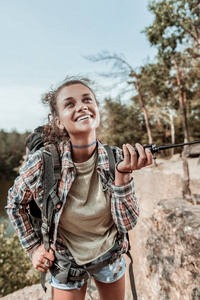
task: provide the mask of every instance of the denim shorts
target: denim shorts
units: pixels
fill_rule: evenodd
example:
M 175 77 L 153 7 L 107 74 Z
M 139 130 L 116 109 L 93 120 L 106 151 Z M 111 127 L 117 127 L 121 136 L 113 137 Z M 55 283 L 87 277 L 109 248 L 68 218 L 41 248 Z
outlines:
M 116 260 L 113 264 L 109 264 L 104 267 L 91 275 L 93 277 L 98 281 L 102 282 L 103 283 L 110 283 L 114 282 L 118 280 L 125 274 L 126 268 L 126 262 L 123 254 L 122 253 L 121 257 Z M 81 288 L 87 280 L 82 279 L 82 280 L 73 281 L 69 282 L 66 284 L 62 284 L 61 282 L 51 275 L 50 274 L 50 278 L 49 282 L 51 286 L 56 288 L 58 289 L 67 290 L 71 290 L 76 289 L 80 290 Z M 103 255 L 99 258 L 93 261 L 91 264 L 98 264 L 98 263 L 107 259 L 112 256 L 113 253 L 109 251 Z

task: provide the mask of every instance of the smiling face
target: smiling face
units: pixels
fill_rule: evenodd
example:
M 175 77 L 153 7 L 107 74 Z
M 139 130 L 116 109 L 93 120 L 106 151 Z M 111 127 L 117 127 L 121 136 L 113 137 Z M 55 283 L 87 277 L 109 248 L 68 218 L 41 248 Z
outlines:
M 89 88 L 82 84 L 75 84 L 63 87 L 59 94 L 58 93 L 56 104 L 57 102 L 58 117 L 56 117 L 56 122 L 57 126 L 61 129 L 66 129 L 71 139 L 71 141 L 75 142 L 75 140 L 86 137 L 91 137 L 91 139 L 96 138 L 96 129 L 99 125 L 100 119 L 99 111 L 95 97 L 93 93 Z

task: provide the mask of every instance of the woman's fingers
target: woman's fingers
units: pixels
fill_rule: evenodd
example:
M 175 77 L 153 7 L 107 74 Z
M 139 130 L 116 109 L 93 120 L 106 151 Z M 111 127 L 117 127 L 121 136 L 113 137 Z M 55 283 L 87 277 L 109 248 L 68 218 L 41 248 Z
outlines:
M 129 161 L 130 157 L 129 151 L 128 150 L 127 145 L 123 144 L 122 148 L 123 150 L 124 161 L 127 163 Z
M 134 170 L 138 170 L 145 166 L 150 165 L 152 164 L 153 160 L 151 151 L 148 148 L 144 149 L 143 146 L 137 143 L 136 145 L 137 151 L 136 153 L 135 149 L 129 144 L 123 145 L 123 150 L 124 160 L 118 164 L 118 169 L 122 172 L 129 172 Z M 138 151 L 138 156 L 137 154 Z
M 147 154 L 144 148 L 138 143 L 136 145 L 137 151 L 138 149 L 139 157 L 137 163 L 137 169 L 140 169 L 146 165 L 147 161 Z
M 32 261 L 34 268 L 42 272 L 44 272 L 49 269 L 52 265 L 55 258 L 53 252 L 54 251 L 50 249 L 49 253 L 44 247 L 44 245 L 42 245 L 34 249 L 34 250 L 32 254 Z
M 45 267 L 45 266 L 41 264 L 37 266 L 36 265 L 35 269 L 41 272 L 46 272 L 49 268 L 50 267 Z
M 126 144 L 126 146 L 129 152 L 129 162 L 131 169 L 132 170 L 136 170 L 140 169 L 146 164 L 147 160 L 147 158 L 146 153 L 144 149 L 141 145 L 137 143 L 136 146 L 138 152 L 138 156 L 134 148 L 129 144 Z
M 128 153 L 128 158 L 127 163 L 129 164 L 129 168 L 132 168 L 129 170 L 135 170 L 137 167 L 137 163 L 138 161 L 137 156 L 137 152 L 135 150 L 130 144 L 126 144 L 126 146 Z
M 42 261 L 41 261 L 38 266 L 37 269 L 38 271 L 39 269 L 39 268 L 43 270 L 43 272 L 48 270 L 52 265 L 53 263 L 47 259 L 46 259 Z
M 118 166 L 118 170 L 123 173 L 128 173 L 135 169 L 137 162 L 137 154 L 133 147 L 131 145 L 127 144 L 125 146 L 125 143 L 122 147 L 123 151 L 124 160 L 119 163 Z
M 147 158 L 147 160 L 145 164 L 145 166 L 150 165 L 153 163 L 153 157 L 152 153 L 149 148 L 146 148 L 145 150 Z
M 43 266 L 44 266 L 48 268 L 52 266 L 53 262 L 47 259 L 46 259 L 42 262 Z

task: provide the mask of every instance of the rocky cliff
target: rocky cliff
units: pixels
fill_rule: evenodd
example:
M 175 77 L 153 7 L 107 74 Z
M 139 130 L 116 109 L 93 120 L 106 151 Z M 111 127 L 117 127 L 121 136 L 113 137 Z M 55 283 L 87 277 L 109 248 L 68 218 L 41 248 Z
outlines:
M 200 206 L 192 204 L 182 199 L 182 159 L 176 156 L 167 161 L 158 160 L 158 166 L 155 168 L 150 167 L 134 173 L 136 194 L 137 194 L 141 212 L 140 218 L 136 227 L 131 233 L 132 253 L 134 257 L 134 270 L 139 300 L 163 300 L 167 299 L 174 300 L 195 300 L 200 299 L 200 216 Z M 190 170 L 190 190 L 197 198 L 200 193 L 200 166 L 197 159 L 188 159 Z
M 147 260 L 148 272 L 147 277 L 150 278 L 159 289 L 155 289 L 153 299 L 168 299 L 195 300 L 200 299 L 200 226 L 200 222 L 199 218 L 200 214 L 200 206 L 193 206 L 182 199 L 175 199 L 171 200 L 164 200 L 159 203 L 155 212 L 150 221 L 150 226 L 146 242 Z

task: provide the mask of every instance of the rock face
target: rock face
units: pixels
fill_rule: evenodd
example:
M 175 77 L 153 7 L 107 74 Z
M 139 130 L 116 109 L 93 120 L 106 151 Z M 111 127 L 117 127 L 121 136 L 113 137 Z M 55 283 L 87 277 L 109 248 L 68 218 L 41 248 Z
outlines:
M 160 287 L 159 291 L 154 299 L 168 299 L 195 300 L 200 299 L 200 222 L 199 218 L 200 214 L 200 206 L 194 206 L 182 199 L 174 199 L 172 200 L 164 200 L 159 203 L 155 213 L 151 219 L 150 228 L 146 242 L 147 260 L 147 265 L 149 269 L 148 277 L 157 282 L 156 285 Z
M 200 206 L 192 204 L 181 198 L 182 190 L 182 163 L 180 158 L 173 158 L 171 161 L 158 163 L 158 167 L 154 168 L 150 167 L 134 174 L 136 194 L 137 195 L 141 213 L 137 226 L 131 233 L 132 252 L 134 259 L 134 269 L 137 291 L 139 300 L 200 300 L 200 294 Z M 189 159 L 191 182 L 190 188 L 192 193 L 200 194 L 200 167 L 198 164 L 198 159 Z
M 199 157 L 200 155 L 200 145 L 198 144 L 196 145 L 190 146 L 190 151 L 189 156 L 192 157 Z

